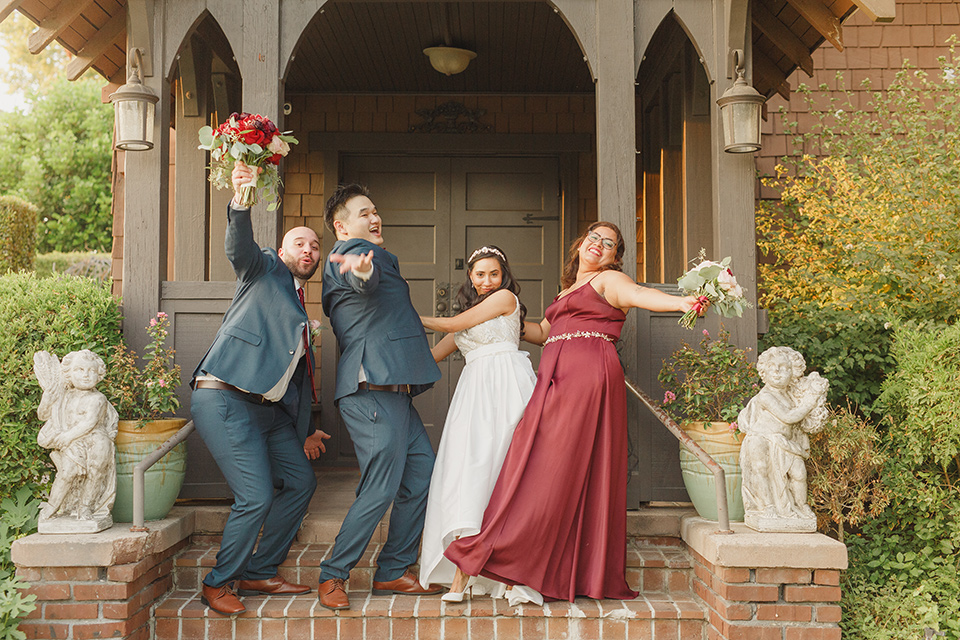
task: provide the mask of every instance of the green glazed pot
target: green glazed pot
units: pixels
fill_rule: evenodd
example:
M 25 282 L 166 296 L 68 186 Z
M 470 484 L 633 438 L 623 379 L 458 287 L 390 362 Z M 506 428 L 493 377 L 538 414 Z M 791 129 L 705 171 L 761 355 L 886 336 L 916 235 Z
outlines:
M 730 522 L 742 522 L 744 518 L 744 508 L 741 490 L 742 486 L 742 475 L 739 460 L 740 447 L 743 435 L 729 428 L 731 423 L 723 422 L 688 422 L 681 425 L 685 432 L 711 456 L 724 469 L 729 517 Z M 718 514 L 715 479 L 712 472 L 681 444 L 680 449 L 680 465 L 685 488 L 699 515 L 708 520 L 718 521 Z
M 133 473 L 135 465 L 154 451 L 186 424 L 186 419 L 164 419 L 150 421 L 120 420 L 116 442 L 117 474 L 117 495 L 112 514 L 115 522 L 133 522 Z M 164 518 L 173 506 L 183 483 L 186 467 L 186 442 L 179 444 L 145 472 L 144 482 L 145 490 L 144 520 L 155 520 Z

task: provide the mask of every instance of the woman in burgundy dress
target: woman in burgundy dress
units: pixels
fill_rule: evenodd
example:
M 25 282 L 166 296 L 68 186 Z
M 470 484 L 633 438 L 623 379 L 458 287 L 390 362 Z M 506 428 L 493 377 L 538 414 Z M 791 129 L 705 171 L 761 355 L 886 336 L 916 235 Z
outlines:
M 467 575 L 480 575 L 512 585 L 522 585 L 550 599 L 572 600 L 576 597 L 631 599 L 638 595 L 625 584 L 626 531 L 627 417 L 624 377 L 615 347 L 628 310 L 636 306 L 659 312 L 688 311 L 696 298 L 678 297 L 640 286 L 620 270 L 625 245 L 619 229 L 610 222 L 597 222 L 572 245 L 562 276 L 563 290 L 546 312 L 542 324 L 526 323 L 525 340 L 545 344 L 538 371 L 537 385 L 515 433 L 484 517 L 480 533 L 454 541 L 444 553 L 460 570 L 451 591 L 464 591 Z

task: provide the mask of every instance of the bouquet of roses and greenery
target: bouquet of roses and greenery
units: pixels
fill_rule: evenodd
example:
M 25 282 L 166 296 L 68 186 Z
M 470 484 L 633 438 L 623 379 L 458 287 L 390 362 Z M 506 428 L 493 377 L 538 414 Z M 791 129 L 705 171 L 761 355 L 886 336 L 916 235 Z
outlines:
M 702 249 L 698 256 L 699 263 L 678 279 L 678 286 L 684 294 L 697 296 L 697 301 L 692 309 L 684 314 L 678 324 L 691 330 L 703 309 L 709 305 L 719 314 L 724 317 L 741 317 L 744 308 L 752 306 L 744 297 L 744 290 L 737 282 L 729 265 L 732 258 L 728 257 L 719 262 L 705 260 L 705 254 Z
M 257 187 L 262 187 L 268 203 L 267 210 L 275 211 L 279 204 L 278 190 L 281 183 L 277 167 L 282 157 L 286 156 L 290 149 L 289 145 L 299 143 L 290 132 L 282 132 L 267 118 L 258 114 L 234 113 L 215 130 L 208 126 L 202 127 L 199 131 L 200 148 L 211 152 L 210 182 L 220 189 L 232 189 L 231 174 L 235 161 L 239 160 L 251 167 L 263 167 L 263 172 L 242 188 L 240 195 L 242 205 L 251 206 L 257 202 Z

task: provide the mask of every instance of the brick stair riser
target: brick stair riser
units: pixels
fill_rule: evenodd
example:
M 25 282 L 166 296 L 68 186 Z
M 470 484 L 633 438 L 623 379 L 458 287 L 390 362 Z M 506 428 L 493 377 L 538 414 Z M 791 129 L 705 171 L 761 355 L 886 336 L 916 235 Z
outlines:
M 654 546 L 631 541 L 627 559 L 626 578 L 630 588 L 645 593 L 691 592 L 693 584 L 693 573 L 689 557 L 681 548 L 668 545 Z M 174 571 L 174 589 L 198 590 L 202 579 L 214 564 L 217 548 L 206 539 L 202 539 L 201 544 L 193 546 L 176 559 Z M 330 545 L 321 544 L 296 545 L 278 571 L 284 578 L 292 582 L 314 586 L 318 584 L 320 572 L 320 564 L 329 552 Z M 370 591 L 376 569 L 375 561 L 380 545 L 371 544 L 358 564 L 351 572 L 348 582 L 348 591 Z M 202 549 L 207 550 L 198 557 L 198 551 Z
M 375 640 L 406 639 L 431 640 L 462 638 L 515 640 L 590 638 L 616 639 L 649 638 L 660 640 L 706 640 L 706 621 L 700 604 L 691 598 L 683 600 L 644 598 L 628 601 L 578 599 L 575 603 L 557 602 L 539 606 L 510 607 L 505 601 L 479 596 L 461 604 L 447 605 L 436 597 L 378 596 L 351 595 L 351 609 L 335 612 L 324 609 L 310 596 L 291 598 L 246 597 L 242 600 L 249 611 L 235 618 L 224 618 L 208 611 L 191 592 L 176 592 L 156 610 L 156 639 L 163 640 L 186 638 L 212 639 L 225 637 L 278 638 Z

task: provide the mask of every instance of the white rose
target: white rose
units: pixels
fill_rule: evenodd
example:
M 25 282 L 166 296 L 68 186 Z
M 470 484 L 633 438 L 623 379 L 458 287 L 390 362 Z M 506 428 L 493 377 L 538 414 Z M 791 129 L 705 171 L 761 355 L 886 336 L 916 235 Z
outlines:
M 738 285 L 735 277 L 729 270 L 725 269 L 717 276 L 718 283 L 723 290 L 732 293 Z
M 279 154 L 282 156 L 286 156 L 290 149 L 289 145 L 277 135 L 275 135 L 267 146 L 267 150 L 274 154 Z

